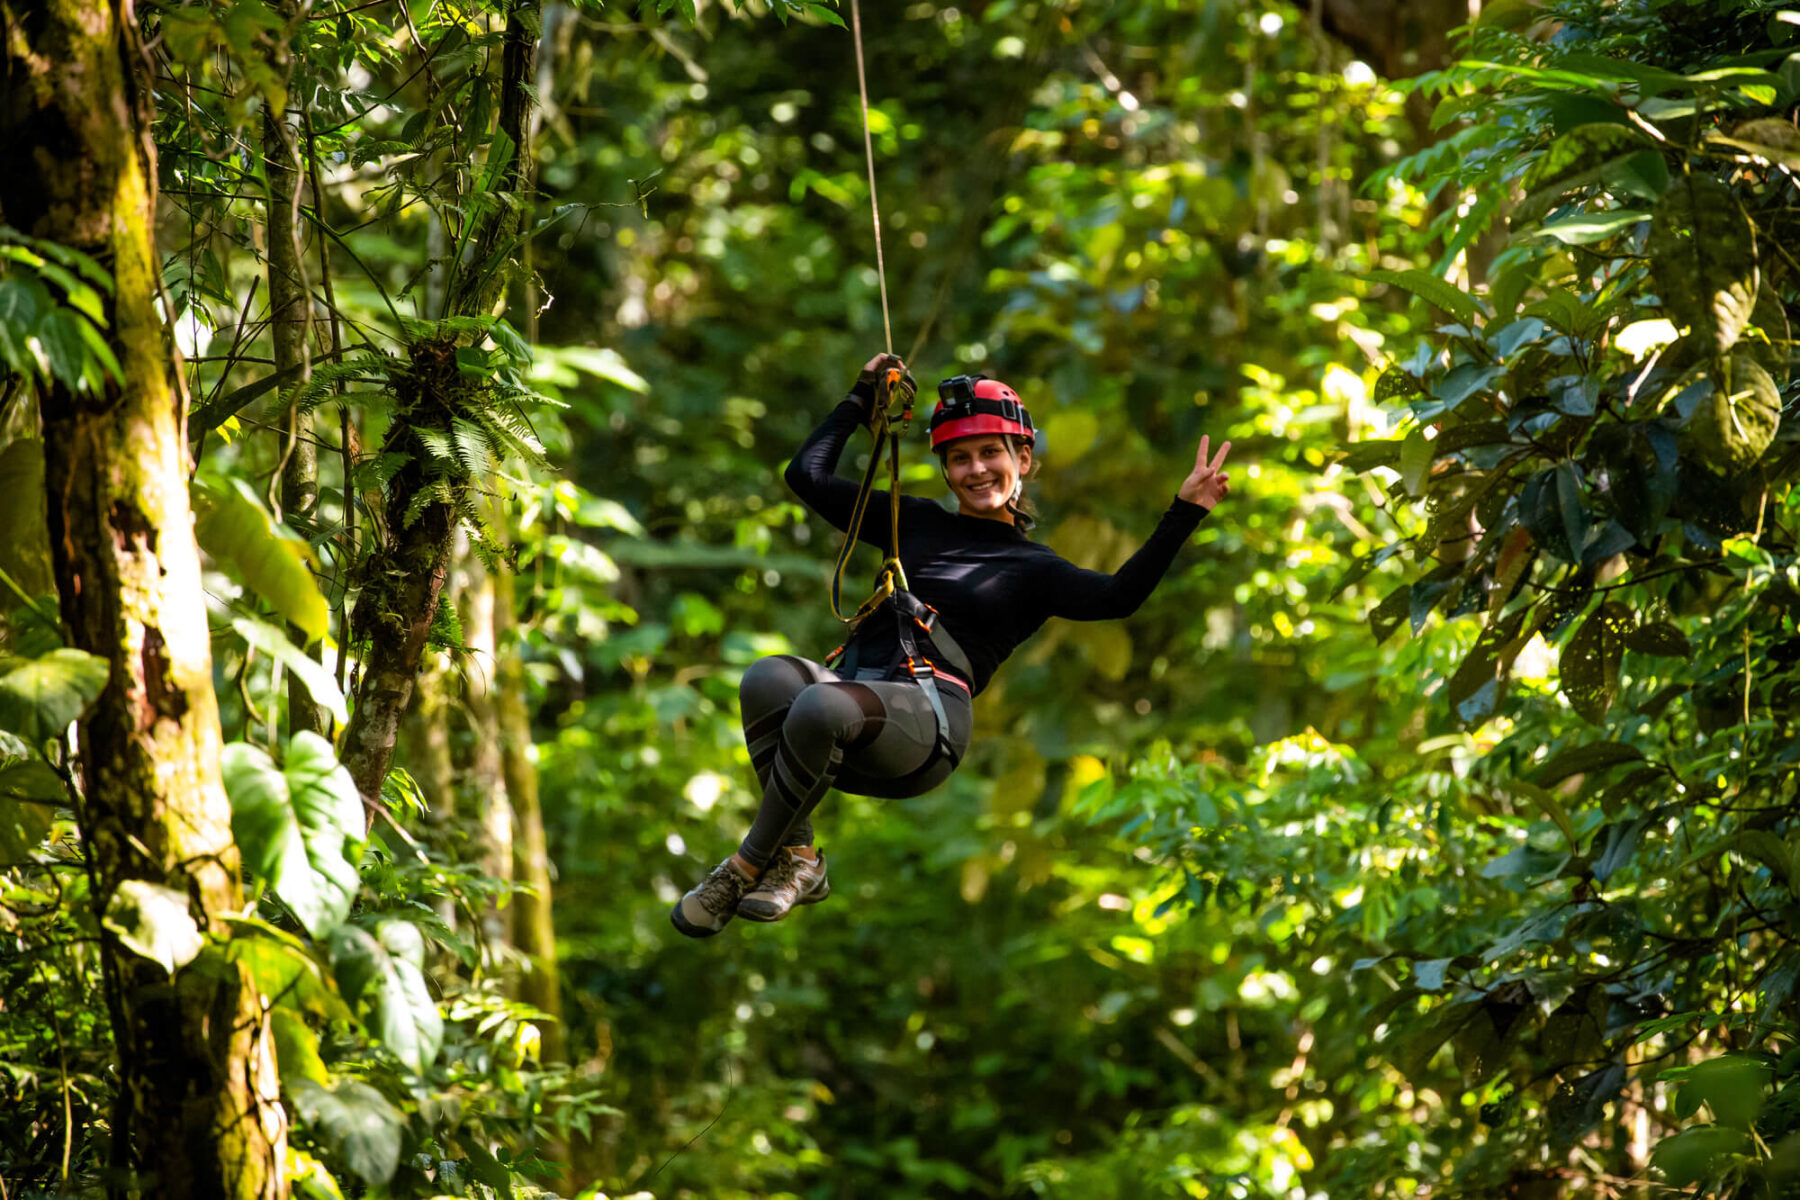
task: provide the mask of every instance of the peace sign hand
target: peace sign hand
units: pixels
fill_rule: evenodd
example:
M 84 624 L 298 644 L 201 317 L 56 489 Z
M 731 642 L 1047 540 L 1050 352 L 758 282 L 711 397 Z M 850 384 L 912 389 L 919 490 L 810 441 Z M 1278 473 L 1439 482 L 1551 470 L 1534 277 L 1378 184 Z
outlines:
M 1210 509 L 1216 506 L 1229 492 L 1229 475 L 1222 470 L 1231 447 L 1231 442 L 1222 442 L 1216 457 L 1209 463 L 1209 437 L 1203 436 L 1200 442 L 1194 468 L 1177 492 L 1181 499 Z

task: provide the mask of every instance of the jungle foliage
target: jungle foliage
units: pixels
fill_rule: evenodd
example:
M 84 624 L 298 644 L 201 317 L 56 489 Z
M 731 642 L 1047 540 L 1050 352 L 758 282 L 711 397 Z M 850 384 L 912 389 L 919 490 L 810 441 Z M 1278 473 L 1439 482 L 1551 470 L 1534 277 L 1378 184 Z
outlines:
M 1036 535 L 1085 567 L 1116 566 L 1155 520 L 1203 432 L 1234 441 L 1235 493 L 1130 622 L 1047 627 L 978 701 L 977 749 L 945 789 L 905 803 L 833 797 L 818 817 L 838 894 L 787 922 L 692 944 L 668 929 L 666 906 L 736 842 L 755 800 L 735 718 L 736 677 L 757 655 L 834 645 L 823 585 L 834 536 L 781 489 L 781 463 L 883 340 L 846 12 L 814 3 L 312 5 L 216 0 L 139 6 L 159 183 L 160 312 L 180 365 L 234 840 L 253 905 L 216 915 L 153 883 L 99 896 L 78 721 L 107 685 L 106 664 L 66 647 L 50 565 L 38 390 L 101 398 L 120 385 L 107 264 L 21 228 L 0 228 L 0 609 L 0 1182 L 9 1196 L 157 1194 L 110 1140 L 121 1084 L 99 946 L 117 944 L 162 976 L 241 968 L 263 995 L 287 1121 L 281 1170 L 295 1196 L 1389 1196 L 1780 1195 L 1800 1167 L 1795 729 L 1800 600 L 1794 541 L 1800 402 L 1791 369 L 1800 14 L 1748 0 L 1496 3 L 1457 37 L 1461 61 L 1386 82 L 1327 37 L 1317 5 L 869 4 L 870 100 L 897 345 L 923 380 L 983 369 L 1019 387 L 1046 432 Z M 941 487 L 915 440 L 908 486 Z M 553 893 L 554 945 L 530 931 Z

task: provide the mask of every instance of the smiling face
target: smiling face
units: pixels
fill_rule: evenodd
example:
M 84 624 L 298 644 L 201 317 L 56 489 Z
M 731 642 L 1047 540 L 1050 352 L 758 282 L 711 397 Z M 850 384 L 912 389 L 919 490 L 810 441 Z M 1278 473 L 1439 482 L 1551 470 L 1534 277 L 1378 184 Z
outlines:
M 950 443 L 943 451 L 944 474 L 958 501 L 959 511 L 963 515 L 1002 520 L 1012 524 L 1013 517 L 1006 504 L 1015 496 L 1022 475 L 1030 470 L 1030 447 L 1022 444 L 1016 455 L 1002 435 L 991 434 L 962 438 Z

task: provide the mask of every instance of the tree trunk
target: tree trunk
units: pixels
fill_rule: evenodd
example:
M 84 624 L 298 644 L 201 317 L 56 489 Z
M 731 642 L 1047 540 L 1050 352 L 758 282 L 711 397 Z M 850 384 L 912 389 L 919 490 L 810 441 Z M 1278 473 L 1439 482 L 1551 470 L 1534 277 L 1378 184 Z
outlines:
M 552 903 L 553 885 L 534 754 L 534 742 L 521 647 L 522 633 L 517 624 L 515 579 L 503 571 L 494 578 L 495 691 L 494 698 L 507 795 L 511 804 L 515 836 L 516 878 L 531 889 L 513 901 L 513 943 L 527 964 L 519 986 L 519 998 L 556 1019 L 540 1026 L 542 1061 L 564 1062 L 566 1053 Z
M 458 379 L 453 340 L 426 338 L 411 345 L 412 368 L 397 389 L 398 409 L 382 445 L 382 452 L 402 454 L 408 461 L 390 482 L 385 509 L 386 541 L 377 546 L 359 567 L 360 588 L 350 637 L 366 645 L 351 718 L 340 740 L 339 755 L 366 800 L 379 803 L 382 783 L 391 763 L 400 725 L 413 695 L 421 660 L 449 571 L 456 514 L 442 499 L 431 499 L 412 512 L 419 494 L 431 492 L 435 481 L 426 476 L 426 450 L 417 438 L 420 427 L 449 433 L 453 408 L 444 399 L 467 385 Z
M 295 371 L 300 382 L 310 376 L 311 299 L 300 239 L 299 216 L 305 174 L 301 169 L 298 134 L 279 105 L 264 105 L 262 147 L 268 194 L 266 231 L 271 331 L 276 372 Z M 318 461 L 310 416 L 291 406 L 283 416 L 281 430 L 280 510 L 283 521 L 309 539 L 316 531 L 319 494 Z M 297 675 L 288 673 L 289 733 L 325 731 L 328 719 Z M 277 38 L 269 60 L 285 86 L 292 79 L 293 63 L 285 38 Z M 290 25 L 304 13 L 305 5 L 283 0 L 274 7 Z M 292 640 L 304 646 L 305 635 L 290 627 Z
M 463 557 L 457 605 L 469 653 L 464 670 L 464 696 L 472 734 L 462 793 L 470 807 L 479 833 L 480 863 L 484 874 L 510 884 L 514 878 L 514 822 L 502 766 L 502 732 L 498 722 L 495 693 L 496 577 L 470 548 Z M 491 963 L 507 962 L 512 936 L 507 910 L 496 900 L 482 915 L 482 941 Z
M 105 331 L 124 374 L 98 394 L 47 384 L 39 405 L 46 450 L 45 482 L 54 569 L 70 643 L 109 662 L 110 681 L 79 729 L 82 800 L 77 814 L 90 858 L 94 909 L 103 916 L 123 884 L 141 881 L 175 890 L 204 931 L 243 905 L 228 805 L 219 774 L 220 734 L 197 549 L 192 533 L 182 421 L 153 301 L 159 287 L 151 227 L 153 166 L 146 95 L 131 71 L 142 55 L 127 9 L 68 0 L 22 5 L 0 0 L 0 142 L 13 151 L 0 180 L 0 211 L 9 225 L 91 254 L 114 278 Z M 205 950 L 203 960 L 174 972 L 136 954 L 103 926 L 100 941 L 105 990 L 118 1055 L 119 1087 L 112 1123 L 113 1195 L 242 1200 L 284 1197 L 285 1129 L 261 1000 L 240 969 Z

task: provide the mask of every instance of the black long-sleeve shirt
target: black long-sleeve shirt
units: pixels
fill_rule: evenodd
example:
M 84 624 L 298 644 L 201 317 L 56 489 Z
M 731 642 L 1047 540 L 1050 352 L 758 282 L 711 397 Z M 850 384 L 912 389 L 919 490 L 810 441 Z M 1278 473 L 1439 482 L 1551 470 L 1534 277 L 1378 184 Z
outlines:
M 958 514 L 924 498 L 901 496 L 899 554 L 912 592 L 939 612 L 939 620 L 965 652 L 972 666 L 971 690 L 977 694 L 985 688 L 998 665 L 1052 616 L 1083 620 L 1117 619 L 1134 614 L 1162 578 L 1174 557 L 1209 510 L 1176 497 L 1145 544 L 1113 575 L 1078 568 L 1005 521 Z M 864 405 L 853 398 L 839 405 L 806 441 L 787 468 L 785 480 L 802 501 L 841 531 L 847 529 L 858 491 L 857 483 L 836 477 L 835 470 L 849 438 L 864 421 Z M 868 665 L 896 661 L 900 650 L 890 608 L 864 620 L 853 636 L 859 662 Z M 889 493 L 874 491 L 862 527 L 860 540 L 885 550 L 890 528 Z

